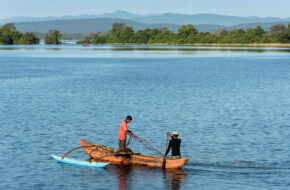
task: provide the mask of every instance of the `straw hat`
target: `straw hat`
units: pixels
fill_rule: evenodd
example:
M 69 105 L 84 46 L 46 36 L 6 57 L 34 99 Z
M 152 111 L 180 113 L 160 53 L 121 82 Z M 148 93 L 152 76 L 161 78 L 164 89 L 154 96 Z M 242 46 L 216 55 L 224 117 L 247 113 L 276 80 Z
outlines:
M 178 131 L 174 131 L 173 134 L 174 135 L 179 135 Z

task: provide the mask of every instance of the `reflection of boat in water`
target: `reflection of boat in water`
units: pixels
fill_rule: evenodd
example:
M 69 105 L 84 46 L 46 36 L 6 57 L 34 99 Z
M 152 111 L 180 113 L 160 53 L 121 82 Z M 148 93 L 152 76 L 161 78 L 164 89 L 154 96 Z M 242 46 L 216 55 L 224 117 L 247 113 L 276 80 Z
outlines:
M 112 164 L 127 165 L 138 165 L 150 167 L 155 167 L 162 168 L 163 158 L 144 155 L 137 153 L 139 154 L 128 154 L 118 155 L 116 149 L 112 149 L 108 147 L 104 146 L 96 145 L 85 140 L 79 140 L 80 143 L 83 148 L 83 149 L 88 155 L 94 159 L 97 159 L 98 161 L 109 162 Z M 190 158 L 181 158 L 183 159 L 170 160 L 166 160 L 166 168 L 171 169 L 182 168 L 189 159 Z
M 186 178 L 186 174 L 184 170 L 180 169 L 176 169 L 172 170 L 168 170 L 164 171 L 164 177 L 166 181 L 167 186 L 171 187 L 169 188 L 172 189 L 180 189 L 180 184 L 182 184 L 182 183 L 185 179 Z
M 108 170 L 113 173 L 116 174 L 117 174 L 118 182 L 118 188 L 119 190 L 123 190 L 130 189 L 131 184 L 130 183 L 130 173 L 133 172 L 133 168 L 130 166 L 118 166 L 117 165 L 110 167 Z
M 118 186 L 119 190 L 134 189 L 140 185 L 143 187 L 150 186 L 151 189 L 181 189 L 183 183 L 186 179 L 187 174 L 185 170 L 179 169 L 169 169 L 167 170 L 155 169 L 142 166 L 127 166 L 115 165 L 111 165 L 105 170 L 110 173 L 112 177 L 117 178 L 118 182 Z M 153 184 L 147 184 L 149 180 Z

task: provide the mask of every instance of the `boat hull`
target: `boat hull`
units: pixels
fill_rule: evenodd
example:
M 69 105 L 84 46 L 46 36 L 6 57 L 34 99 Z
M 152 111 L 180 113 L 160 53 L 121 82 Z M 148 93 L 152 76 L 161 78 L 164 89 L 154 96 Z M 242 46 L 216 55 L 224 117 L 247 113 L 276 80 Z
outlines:
M 106 148 L 97 148 L 97 146 L 93 146 L 94 144 L 89 142 L 85 140 L 79 140 L 80 145 L 82 146 L 84 151 L 91 157 L 98 160 L 99 161 L 106 162 L 110 162 L 111 164 L 126 165 L 136 165 L 161 168 L 163 163 L 163 158 L 158 157 L 154 157 L 140 154 L 133 154 L 129 156 L 116 156 L 116 154 L 117 150 L 106 147 Z M 172 160 L 166 159 L 166 163 L 165 168 L 169 169 L 173 169 L 182 168 L 186 163 L 189 159 L 190 158 L 184 158 L 180 159 Z M 106 146 L 99 146 L 101 147 L 105 147 Z

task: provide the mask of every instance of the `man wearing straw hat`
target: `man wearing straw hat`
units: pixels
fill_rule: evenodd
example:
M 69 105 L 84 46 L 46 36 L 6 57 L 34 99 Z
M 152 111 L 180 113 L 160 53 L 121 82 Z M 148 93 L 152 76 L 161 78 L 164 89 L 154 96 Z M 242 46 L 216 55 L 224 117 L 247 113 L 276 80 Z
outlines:
M 169 157 L 169 159 L 180 159 L 181 157 L 180 153 L 180 149 L 181 139 L 178 138 L 179 133 L 177 132 L 179 131 L 174 131 L 172 134 L 172 136 L 168 131 L 166 134 L 167 136 L 171 136 L 172 138 L 169 142 L 169 144 L 164 157 L 169 153 L 170 149 L 172 149 L 172 156 Z

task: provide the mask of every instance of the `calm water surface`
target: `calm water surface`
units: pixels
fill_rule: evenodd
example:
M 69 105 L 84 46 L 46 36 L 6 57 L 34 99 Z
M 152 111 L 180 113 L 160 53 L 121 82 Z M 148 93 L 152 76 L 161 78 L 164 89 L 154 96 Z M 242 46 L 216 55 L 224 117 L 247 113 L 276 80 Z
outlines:
M 140 46 L 90 46 L 68 45 L 52 46 L 39 45 L 35 46 L 0 46 L 0 189 L 68 189 L 72 190 L 85 189 L 240 189 L 290 189 L 290 50 L 274 48 L 227 48 Z M 58 164 L 51 158 L 50 154 L 61 155 L 72 148 L 79 146 L 78 139 L 83 139 L 117 148 L 118 130 L 120 123 L 128 113 L 133 116 L 133 122 L 128 126 L 136 135 L 148 140 L 159 150 L 163 152 L 166 137 L 164 132 L 178 130 L 182 141 L 182 156 L 191 158 L 182 170 L 169 170 L 165 172 L 154 168 L 109 166 L 105 169 L 94 169 Z M 136 141 L 130 147 L 136 152 L 155 155 Z M 86 153 L 81 150 L 69 154 L 72 157 L 87 159 Z

